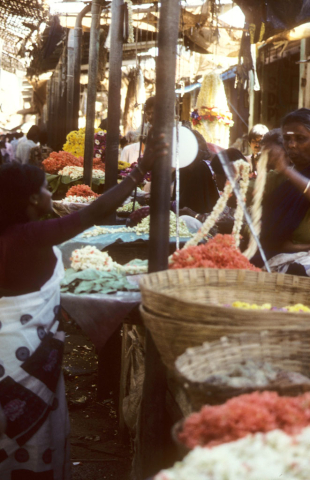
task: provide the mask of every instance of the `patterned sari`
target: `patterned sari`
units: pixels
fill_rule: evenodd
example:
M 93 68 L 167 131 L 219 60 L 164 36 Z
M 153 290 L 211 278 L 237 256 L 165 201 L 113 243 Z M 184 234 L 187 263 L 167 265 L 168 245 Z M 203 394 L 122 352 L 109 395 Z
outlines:
M 0 480 L 68 480 L 70 476 L 69 437 L 69 420 L 65 397 L 64 383 L 61 370 L 65 332 L 58 332 L 60 307 L 60 282 L 64 273 L 60 250 L 54 247 L 57 262 L 53 275 L 39 291 L 24 295 L 0 298 L 0 404 L 6 420 L 5 432 L 0 438 Z

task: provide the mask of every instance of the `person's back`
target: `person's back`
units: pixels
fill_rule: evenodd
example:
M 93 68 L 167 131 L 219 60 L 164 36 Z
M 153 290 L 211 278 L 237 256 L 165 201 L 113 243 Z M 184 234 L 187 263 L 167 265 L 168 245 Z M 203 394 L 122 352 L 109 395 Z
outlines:
M 19 142 L 17 146 L 16 155 L 16 160 L 23 164 L 25 164 L 29 162 L 31 149 L 35 147 L 37 144 L 39 140 L 40 136 L 40 128 L 35 125 L 33 125 L 28 132 L 26 140 L 22 141 Z

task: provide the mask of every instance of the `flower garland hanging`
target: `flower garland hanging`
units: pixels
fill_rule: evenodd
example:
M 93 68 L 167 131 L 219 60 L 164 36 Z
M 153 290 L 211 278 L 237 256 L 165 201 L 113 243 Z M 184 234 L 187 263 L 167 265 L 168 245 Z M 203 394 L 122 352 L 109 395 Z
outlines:
M 205 111 L 200 115 L 197 108 L 191 113 L 191 117 L 193 126 L 199 125 L 203 120 L 211 122 L 217 121 L 222 123 L 227 126 L 231 127 L 235 124 L 232 119 L 232 113 L 228 111 L 224 112 L 225 111 L 221 111 L 216 107 L 206 107 L 204 106 L 200 109 Z
M 206 237 L 213 226 L 214 226 L 220 215 L 223 211 L 233 190 L 232 185 L 227 181 L 224 190 L 213 209 L 213 210 L 199 230 L 184 246 L 183 248 L 196 245 Z M 242 178 L 242 185 L 240 185 L 241 195 L 245 198 L 249 183 L 249 164 L 243 160 L 239 160 L 233 163 L 236 173 Z M 235 224 L 233 233 L 236 241 L 236 245 L 239 245 L 240 241 L 240 232 L 242 224 L 243 214 L 241 207 L 238 206 L 235 213 Z
M 250 177 L 250 164 L 244 162 L 240 165 L 240 169 L 239 171 L 241 175 L 239 187 L 240 187 L 240 193 L 242 198 L 245 203 L 246 199 L 246 194 L 248 189 Z M 236 246 L 239 247 L 240 243 L 240 233 L 242 226 L 244 213 L 242 207 L 239 202 L 236 209 L 234 218 L 235 220 L 234 225 L 232 233 L 235 239 Z
M 134 43 L 134 38 L 133 19 L 133 5 L 132 0 L 124 0 L 127 5 L 128 11 L 128 40 L 127 38 L 128 43 Z
M 225 148 L 228 148 L 229 140 L 229 129 L 234 123 L 232 120 L 232 115 L 228 107 L 224 85 L 219 75 L 215 72 L 211 72 L 204 77 L 198 97 L 195 110 L 191 114 L 192 127 L 202 134 L 207 142 L 218 144 Z

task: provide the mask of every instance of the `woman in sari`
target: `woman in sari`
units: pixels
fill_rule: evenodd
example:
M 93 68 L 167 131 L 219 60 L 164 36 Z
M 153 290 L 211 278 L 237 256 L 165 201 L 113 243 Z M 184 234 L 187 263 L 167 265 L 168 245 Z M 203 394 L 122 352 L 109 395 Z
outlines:
M 310 109 L 301 108 L 287 115 L 284 119 L 282 125 L 283 145 L 281 142 L 273 143 L 271 139 L 264 148 L 269 149 L 269 167 L 274 168 L 268 173 L 263 204 L 263 210 L 261 240 L 267 257 L 273 270 L 304 275 L 310 270 L 310 257 L 308 253 L 310 249 Z M 261 259 L 256 258 L 256 264 L 262 264 Z M 295 268 L 302 265 L 306 268 Z
M 0 170 L 0 480 L 66 480 L 70 479 L 69 434 L 69 424 L 61 366 L 65 332 L 59 331 L 60 284 L 64 271 L 60 252 L 55 246 L 75 236 L 95 224 L 99 224 L 123 202 L 142 179 L 145 172 L 150 170 L 156 157 L 166 155 L 166 145 L 160 136 L 153 149 L 148 146 L 139 166 L 119 185 L 106 192 L 90 205 L 80 211 L 59 219 L 37 221 L 44 215 L 52 211 L 51 198 L 43 171 L 34 166 L 14 164 L 2 166 Z

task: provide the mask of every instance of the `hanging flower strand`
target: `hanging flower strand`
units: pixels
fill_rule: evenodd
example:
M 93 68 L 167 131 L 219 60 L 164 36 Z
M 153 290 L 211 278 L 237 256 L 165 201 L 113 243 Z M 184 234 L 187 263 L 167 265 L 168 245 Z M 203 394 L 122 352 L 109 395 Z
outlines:
M 133 19 L 133 5 L 132 0 L 125 0 L 126 5 L 127 3 L 128 13 L 128 43 L 134 43 L 134 38 Z
M 207 236 L 212 227 L 213 227 L 226 206 L 233 189 L 231 184 L 227 181 L 223 193 L 218 200 L 213 210 L 199 230 L 194 236 L 194 237 L 187 242 L 186 243 L 183 248 L 186 248 L 190 246 L 196 245 Z M 243 160 L 239 160 L 233 163 L 237 176 L 242 176 L 243 181 L 240 187 L 242 197 L 245 198 L 249 182 L 249 164 Z M 239 246 L 240 238 L 240 232 L 242 225 L 243 213 L 241 207 L 238 205 L 235 216 L 235 224 L 233 233 Z
M 247 162 L 243 162 L 243 164 L 240 164 L 240 193 L 242 198 L 245 203 L 246 200 L 246 195 L 248 188 L 249 184 L 250 166 Z M 235 243 L 238 248 L 240 244 L 240 233 L 242 226 L 244 213 L 242 207 L 239 202 L 235 211 L 234 221 L 235 220 L 233 229 L 232 233 L 235 238 Z

